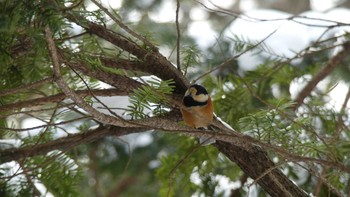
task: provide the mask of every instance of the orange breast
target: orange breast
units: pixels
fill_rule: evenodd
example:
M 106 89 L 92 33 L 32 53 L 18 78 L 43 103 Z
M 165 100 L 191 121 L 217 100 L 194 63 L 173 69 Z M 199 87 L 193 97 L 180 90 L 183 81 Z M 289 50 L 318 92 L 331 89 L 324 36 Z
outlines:
M 208 125 L 212 122 L 213 118 L 213 112 L 214 110 L 212 102 L 210 98 L 209 99 L 207 105 L 203 106 L 188 107 L 181 109 L 182 116 L 184 121 L 186 124 L 187 125 L 194 128 L 207 128 Z

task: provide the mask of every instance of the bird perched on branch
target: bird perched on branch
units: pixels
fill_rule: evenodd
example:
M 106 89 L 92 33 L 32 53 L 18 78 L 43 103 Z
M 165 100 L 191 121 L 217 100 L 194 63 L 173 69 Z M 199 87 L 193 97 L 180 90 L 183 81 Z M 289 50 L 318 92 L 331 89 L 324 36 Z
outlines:
M 213 115 L 214 109 L 211 99 L 206 89 L 202 85 L 194 84 L 189 87 L 184 96 L 183 99 L 181 111 L 184 122 L 189 126 L 198 129 L 207 129 L 213 119 Z M 200 137 L 200 144 L 205 145 L 211 144 L 215 142 L 215 140 L 208 137 Z

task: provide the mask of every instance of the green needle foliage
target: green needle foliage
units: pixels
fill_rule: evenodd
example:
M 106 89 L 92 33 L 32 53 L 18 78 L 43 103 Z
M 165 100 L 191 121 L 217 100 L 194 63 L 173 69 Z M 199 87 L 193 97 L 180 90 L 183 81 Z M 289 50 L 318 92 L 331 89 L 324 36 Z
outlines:
M 169 103 L 167 96 L 172 94 L 174 88 L 174 84 L 173 80 L 160 80 L 156 78 L 152 77 L 151 79 L 146 81 L 146 85 L 144 85 L 140 88 L 134 90 L 132 95 L 129 98 L 130 104 L 126 110 L 126 114 L 130 116 L 135 119 L 141 119 L 146 117 L 150 117 L 152 115 L 158 115 L 166 111 L 167 107 Z

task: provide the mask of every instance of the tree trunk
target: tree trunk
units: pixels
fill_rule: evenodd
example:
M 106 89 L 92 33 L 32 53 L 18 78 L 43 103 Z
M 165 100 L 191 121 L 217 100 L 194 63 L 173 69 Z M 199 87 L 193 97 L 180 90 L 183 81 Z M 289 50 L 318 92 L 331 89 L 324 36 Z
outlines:
M 267 153 L 259 147 L 251 144 L 247 145 L 248 148 L 243 148 L 230 143 L 221 141 L 217 141 L 214 146 L 222 153 L 226 155 L 230 160 L 234 162 L 249 176 L 255 180 L 258 179 L 257 182 L 263 189 L 273 197 L 307 197 L 308 195 L 285 176 L 275 165 L 267 156 Z

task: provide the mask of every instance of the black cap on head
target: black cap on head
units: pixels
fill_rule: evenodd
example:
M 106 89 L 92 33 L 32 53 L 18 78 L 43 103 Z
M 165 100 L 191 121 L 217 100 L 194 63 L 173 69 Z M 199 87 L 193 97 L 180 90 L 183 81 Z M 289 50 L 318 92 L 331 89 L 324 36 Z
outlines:
M 202 86 L 197 84 L 192 84 L 194 85 L 189 86 L 195 88 L 197 90 L 196 95 L 198 95 L 202 94 L 207 95 L 208 93 L 206 89 Z

